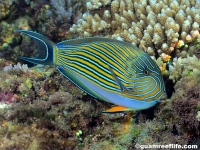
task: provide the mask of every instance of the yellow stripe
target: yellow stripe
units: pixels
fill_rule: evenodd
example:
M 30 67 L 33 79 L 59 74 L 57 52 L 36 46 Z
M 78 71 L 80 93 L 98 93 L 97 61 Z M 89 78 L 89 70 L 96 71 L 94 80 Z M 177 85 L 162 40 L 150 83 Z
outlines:
M 98 64 L 106 69 L 108 69 L 108 65 L 104 63 L 98 59 L 97 59 L 91 55 L 90 55 L 87 53 L 83 51 L 76 51 L 76 53 L 73 53 L 67 52 L 68 55 L 60 54 L 58 54 L 58 56 L 68 59 L 69 61 L 72 60 L 77 61 L 83 63 L 87 66 L 93 69 L 96 70 L 103 75 L 104 75 L 110 79 L 112 80 L 114 78 L 109 74 L 105 73 L 104 71 L 99 69 L 95 69 L 95 67 L 97 68 L 96 66 L 88 63 L 88 61 L 84 61 L 83 59 L 75 58 L 76 57 L 71 57 L 70 54 L 73 54 L 89 58 L 90 59 L 93 61 L 98 63 Z M 114 70 L 114 73 L 119 77 L 123 79 L 128 82 L 130 83 L 125 83 L 123 82 L 124 85 L 128 87 L 132 86 L 132 80 L 131 80 L 127 78 L 122 74 L 117 71 Z M 105 56 L 103 55 L 99 52 L 96 51 L 94 52 L 94 50 L 87 47 L 84 47 L 84 48 L 88 50 L 92 53 L 95 53 L 96 55 L 100 57 Z M 128 74 L 126 70 L 130 70 L 128 71 L 135 73 L 132 70 L 128 69 L 125 70 L 125 69 L 120 68 L 122 72 L 128 76 L 130 78 L 134 76 L 129 74 Z M 113 61 L 111 61 L 107 57 L 103 57 L 108 61 L 110 61 L 110 63 L 115 66 L 119 69 L 120 66 L 116 65 L 116 63 L 113 64 Z M 66 52 L 61 50 L 60 53 L 66 53 Z M 82 48 L 84 46 L 80 46 L 82 47 L 78 47 L 81 48 Z M 91 65 L 91 67 L 89 66 Z
M 147 101 L 151 101 L 159 98 L 164 92 L 164 88 L 162 89 L 159 88 L 159 85 L 157 86 L 155 90 L 151 91 L 148 95 L 147 93 L 154 88 L 156 84 L 155 85 L 155 81 L 154 83 L 151 87 L 146 90 L 145 90 L 142 92 L 134 92 L 134 90 L 140 90 L 137 88 L 138 89 L 134 88 L 132 92 L 129 92 L 126 96 L 130 98 L 141 100 L 143 99 L 147 99 Z M 135 96 L 135 94 L 146 94 L 143 96 Z M 151 98 L 150 98 L 151 96 L 155 96 Z M 152 83 L 151 81 L 150 85 Z M 161 90 L 160 91 L 160 92 L 157 91 Z M 134 95 L 129 95 L 132 94 Z
M 110 52 L 109 51 L 109 50 L 103 48 L 95 44 L 91 44 L 91 46 L 92 46 L 103 51 L 103 52 L 107 54 L 113 58 L 115 59 L 113 60 L 118 60 L 118 62 L 126 69 L 123 69 L 118 65 L 115 63 L 113 65 L 113 61 L 110 61 L 110 59 L 106 57 L 103 58 L 107 61 L 109 61 L 109 63 L 116 67 L 127 76 L 128 76 L 130 79 L 132 75 L 127 72 L 127 71 L 135 73 L 132 70 L 128 69 L 128 64 L 132 64 L 130 63 L 127 64 L 127 65 L 123 62 L 120 60 L 121 59 L 117 57 Z M 127 59 L 117 51 L 115 50 L 117 49 L 115 49 L 109 45 L 105 43 L 99 43 L 101 44 L 108 48 L 123 58 L 124 61 L 127 62 Z M 114 71 L 115 74 L 119 77 L 123 79 L 128 80 L 124 75 L 117 71 Z M 97 54 L 98 55 L 95 50 L 91 49 L 93 50 L 92 52 Z M 104 54 L 103 56 L 100 52 L 99 55 L 100 57 L 104 56 Z M 128 85 L 125 83 L 127 86 L 130 86 L 130 84 Z M 131 82 L 131 80 L 127 81 L 130 82 Z
M 94 65 L 93 64 L 89 64 L 88 61 L 78 58 L 74 57 L 66 56 L 58 54 L 58 56 L 60 56 L 69 60 L 70 61 L 72 61 L 70 60 L 84 64 L 86 66 L 87 66 L 92 69 L 97 71 L 98 73 L 103 75 L 110 79 L 111 81 L 112 79 L 115 83 L 113 76 L 100 69 Z M 128 87 L 132 86 L 132 80 L 130 80 L 126 78 L 123 76 L 125 80 L 125 81 L 130 82 L 130 84 L 124 83 L 123 84 Z M 106 79 L 104 83 L 107 83 L 107 85 L 111 86 L 111 84 L 108 84 L 107 80 Z M 67 63 L 70 67 L 71 65 L 71 63 L 69 62 L 68 64 L 66 61 L 66 65 Z M 85 55 L 85 53 L 81 52 L 80 53 L 81 55 Z M 117 75 L 119 73 L 114 70 L 114 71 Z M 99 78 L 95 78 L 98 80 L 99 80 Z M 108 67 L 107 64 L 105 67 Z M 91 60 L 93 58 L 92 56 Z M 88 71 L 83 71 L 86 72 Z M 62 62 L 64 62 L 63 60 Z M 82 69 L 84 69 L 83 67 Z M 108 68 L 104 68 L 106 69 Z
M 108 62 L 110 65 L 111 63 L 113 67 L 114 66 L 119 70 L 122 72 L 124 72 L 124 69 L 123 69 L 118 65 L 114 62 L 110 60 L 110 59 L 98 52 L 88 47 L 82 46 L 79 48 L 87 50 L 97 55 L 98 56 L 99 56 L 104 60 Z M 122 78 L 124 78 L 121 74 L 117 74 Z M 126 72 L 126 76 L 130 76 L 130 73 L 129 75 L 126 71 L 125 74 Z M 102 50 L 103 51 L 99 46 L 98 49 Z M 118 60 L 117 58 L 116 60 Z M 78 55 L 78 52 L 77 53 Z M 102 66 L 102 63 L 101 64 Z
M 126 50 L 122 49 L 121 47 L 116 44 L 113 44 L 116 48 L 120 50 L 127 58 L 131 59 L 130 55 L 128 54 Z M 123 48 L 127 48 L 125 45 Z
M 111 46 L 106 43 L 99 43 L 102 45 L 108 48 L 108 49 L 103 49 L 105 48 L 98 48 L 100 49 L 107 54 L 113 58 L 115 59 L 113 60 L 118 60 L 120 64 L 124 66 L 125 69 L 127 66 L 124 62 L 125 62 L 127 62 L 127 60 L 124 56 Z M 117 54 L 117 56 L 111 53 L 109 50 L 108 50 L 109 49 L 112 51 L 116 54 Z M 95 44 L 91 44 L 94 48 L 95 46 L 99 47 L 99 46 Z M 124 63 L 123 61 L 122 63 L 121 59 L 123 59 Z M 116 57 L 118 56 L 121 58 Z
M 129 51 L 130 54 L 135 57 L 140 57 L 143 53 L 144 55 L 144 51 L 140 50 L 137 50 L 133 48 L 125 46 L 124 48 L 128 51 Z
M 86 66 L 87 66 L 92 69 L 97 71 L 99 73 L 105 76 L 111 80 L 113 79 L 112 75 L 111 75 L 107 73 L 101 69 L 99 69 L 96 65 L 92 65 L 94 64 L 88 62 L 87 60 L 83 60 L 83 59 L 76 57 L 72 57 L 58 54 L 60 55 L 58 56 L 62 56 L 61 57 L 69 59 L 69 61 L 73 61 L 81 63 L 85 65 Z M 86 54 L 82 52 L 78 52 L 80 53 L 76 55 L 86 56 L 91 59 L 94 58 L 89 55 L 86 55 Z M 109 66 L 105 65 L 97 59 L 98 60 L 93 60 L 95 61 L 99 63 L 100 63 L 100 65 L 104 67 L 106 69 L 108 69 L 108 67 Z
M 71 63 L 67 63 L 63 61 L 63 60 L 58 58 L 59 61 L 63 62 L 63 63 L 68 65 L 81 71 L 87 74 L 101 82 L 105 84 L 106 85 L 110 86 L 114 88 L 119 89 L 119 86 L 115 84 L 109 83 L 107 83 L 109 82 L 105 80 L 101 78 L 100 78 L 96 75 L 91 72 L 85 70 L 85 68 L 83 68 L 75 64 Z M 86 78 L 86 77 L 82 75 L 78 72 L 77 73 L 74 69 L 75 72 L 84 78 Z M 97 83 L 92 81 L 94 84 L 99 86 Z M 109 90 L 107 89 L 103 87 L 104 89 Z
M 127 53 L 128 49 L 127 51 L 123 49 L 116 44 L 112 44 L 121 51 L 127 58 L 126 63 L 128 67 L 126 67 L 127 71 L 129 72 L 133 72 L 134 73 L 132 69 L 131 70 L 132 65 L 131 61 L 134 59 L 130 56 L 131 55 Z M 127 47 L 125 46 L 123 47 L 127 49 Z M 134 56 L 136 56 L 135 54 Z M 136 70 L 135 68 L 134 70 Z
M 57 64 L 57 61 L 58 49 L 56 46 L 53 46 L 53 52 L 54 56 L 53 54 L 53 60 L 54 64 Z
M 88 54 L 82 51 L 80 51 L 75 54 L 83 56 L 90 58 L 92 61 L 99 63 L 98 64 L 106 69 L 108 69 L 108 65 L 104 63 L 98 59 L 94 59 L 96 58 L 91 55 L 88 55 Z M 122 74 L 115 70 L 113 70 L 115 74 L 116 75 L 121 78 L 125 80 L 126 81 L 131 83 L 133 81 L 127 78 Z M 130 79 L 132 75 L 128 74 L 126 70 L 128 70 L 128 69 L 124 70 L 123 68 L 122 71 L 122 72 L 128 76 Z M 101 73 L 104 75 L 109 75 L 109 77 L 107 78 L 113 79 L 113 77 L 106 73 L 102 70 Z M 132 84 L 123 83 L 124 85 L 130 87 L 128 86 L 132 86 Z M 89 64 L 88 63 L 87 60 L 85 64 Z M 130 70 L 129 71 L 134 73 L 133 71 L 129 69 Z M 100 72 L 99 70 L 98 68 L 98 72 Z M 100 53 L 99 53 L 100 55 L 102 54 Z M 113 65 L 115 66 L 114 63 Z M 72 58 L 71 56 L 70 58 Z M 86 65 L 88 66 L 90 65 Z
M 117 56 L 116 56 L 109 51 L 106 49 L 104 49 L 104 52 L 107 53 L 109 52 L 110 57 L 111 55 L 115 56 L 115 58 L 117 58 L 116 60 L 120 58 L 118 58 L 117 57 L 118 56 L 122 59 L 124 60 L 122 61 L 125 61 L 120 63 L 123 64 L 125 63 L 123 62 L 127 62 L 128 56 L 127 58 L 122 55 L 119 51 L 112 47 L 114 47 L 118 46 L 114 43 L 111 44 L 113 46 L 108 45 L 110 44 L 105 43 L 100 43 L 100 44 L 105 46 L 106 47 L 107 47 L 111 50 L 116 54 L 117 54 Z M 123 48 L 122 50 L 121 48 L 122 52 L 124 52 Z

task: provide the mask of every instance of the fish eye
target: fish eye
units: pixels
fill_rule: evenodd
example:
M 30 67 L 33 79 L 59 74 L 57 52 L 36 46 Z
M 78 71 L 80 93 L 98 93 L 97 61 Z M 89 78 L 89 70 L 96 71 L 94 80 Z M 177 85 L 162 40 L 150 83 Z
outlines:
M 144 70 L 144 75 L 149 75 L 151 73 L 147 70 Z

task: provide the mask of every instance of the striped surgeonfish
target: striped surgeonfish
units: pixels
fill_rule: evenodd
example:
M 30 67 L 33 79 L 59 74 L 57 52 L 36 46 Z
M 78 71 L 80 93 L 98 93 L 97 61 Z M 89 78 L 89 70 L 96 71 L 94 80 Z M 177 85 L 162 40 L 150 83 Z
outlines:
M 161 100 L 166 98 L 166 92 L 164 82 L 159 68 L 147 53 L 128 43 L 112 39 L 100 37 L 94 37 L 62 41 L 56 45 L 46 37 L 42 35 L 32 31 L 19 30 L 16 32 L 20 32 L 34 39 L 38 45 L 39 53 L 37 57 L 33 58 L 21 57 L 23 59 L 32 63 L 50 65 L 54 64 L 58 66 L 58 70 L 66 77 L 81 89 L 96 98 L 115 104 L 116 106 L 106 111 L 107 113 L 128 111 L 129 110 L 143 110 L 151 107 Z

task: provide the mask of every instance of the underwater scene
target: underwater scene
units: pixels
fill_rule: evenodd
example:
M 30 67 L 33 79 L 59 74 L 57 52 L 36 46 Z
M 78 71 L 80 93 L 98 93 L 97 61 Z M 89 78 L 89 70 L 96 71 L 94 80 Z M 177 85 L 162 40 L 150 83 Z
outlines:
M 0 150 L 138 150 L 149 149 L 156 150 L 189 149 L 200 149 L 200 0 L 194 0 L 59 0 L 0 0 Z

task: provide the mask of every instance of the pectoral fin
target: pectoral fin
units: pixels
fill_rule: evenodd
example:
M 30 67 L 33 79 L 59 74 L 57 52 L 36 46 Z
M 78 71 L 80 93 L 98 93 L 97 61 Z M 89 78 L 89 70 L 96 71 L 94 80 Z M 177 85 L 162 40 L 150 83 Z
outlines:
M 102 112 L 103 113 L 111 114 L 112 113 L 121 113 L 126 112 L 132 110 L 130 109 L 125 107 L 119 106 L 115 106 L 107 110 Z
M 111 74 L 116 82 L 117 82 L 120 88 L 122 93 L 127 93 L 129 91 L 118 78 L 113 71 L 113 70 L 109 65 L 109 69 L 111 73 Z

